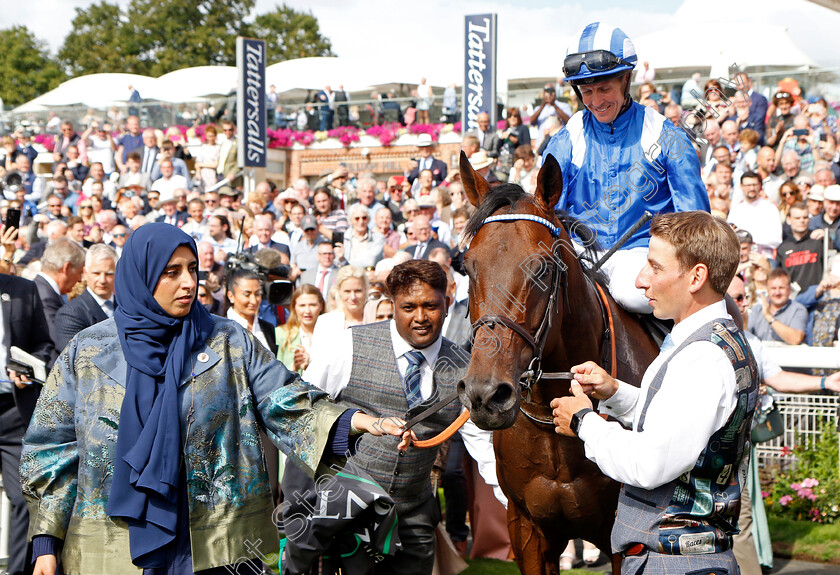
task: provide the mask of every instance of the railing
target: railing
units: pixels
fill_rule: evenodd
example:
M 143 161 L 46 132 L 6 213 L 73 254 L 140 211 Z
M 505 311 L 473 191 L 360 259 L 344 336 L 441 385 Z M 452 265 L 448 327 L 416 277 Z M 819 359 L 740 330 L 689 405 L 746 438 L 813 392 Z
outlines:
M 213 120 L 218 121 L 223 116 L 231 117 L 234 101 L 233 97 L 217 96 L 198 102 L 171 103 L 148 101 L 137 103 L 119 102 L 114 105 L 124 117 L 130 108 L 137 108 L 143 125 L 161 128 L 176 124 L 192 124 L 193 118 L 200 117 L 209 106 L 214 108 Z M 815 69 L 796 68 L 787 70 L 756 72 L 750 72 L 755 89 L 771 98 L 777 82 L 785 77 L 797 79 L 804 93 L 810 94 L 828 84 L 836 85 L 840 76 L 840 68 L 821 68 Z M 544 79 L 527 80 L 514 81 L 498 90 L 498 102 L 499 107 L 531 105 L 539 105 Z M 85 127 L 83 120 L 90 108 L 82 105 L 49 108 L 60 117 L 73 121 L 79 132 Z M 7 111 L 9 123 L 37 124 L 42 125 L 47 119 L 49 111 L 21 114 Z M 656 79 L 654 83 L 665 90 L 685 84 L 689 76 L 672 76 Z M 379 101 L 356 93 L 343 105 L 365 109 L 370 105 L 377 105 Z M 435 123 L 441 115 L 442 89 L 436 87 L 430 118 Z M 289 100 L 280 95 L 279 103 L 285 111 L 295 111 L 305 106 L 305 99 Z M 405 85 L 399 92 L 399 97 L 389 100 L 399 103 L 403 111 L 413 99 L 406 96 L 411 86 Z M 102 119 L 106 118 L 108 109 L 96 109 L 94 113 Z M 631 93 L 635 95 L 637 85 L 631 86 Z M 460 94 L 459 90 L 457 111 L 460 110 Z M 310 96 L 319 92 L 312 89 Z M 708 78 L 702 77 L 701 85 Z M 317 109 L 320 104 L 312 104 Z

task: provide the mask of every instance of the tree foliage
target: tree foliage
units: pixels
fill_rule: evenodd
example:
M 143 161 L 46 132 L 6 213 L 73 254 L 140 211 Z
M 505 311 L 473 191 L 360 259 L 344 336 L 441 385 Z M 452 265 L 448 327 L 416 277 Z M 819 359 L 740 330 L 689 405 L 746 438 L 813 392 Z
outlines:
M 58 53 L 59 62 L 72 76 L 91 73 L 108 71 L 130 73 L 138 73 L 134 56 L 135 51 L 131 43 L 132 38 L 128 31 L 127 18 L 119 6 L 103 0 L 101 3 L 92 5 L 85 9 L 76 7 L 76 15 L 72 21 L 71 30 Z
M 256 0 L 132 0 L 126 9 L 103 0 L 86 8 L 77 8 L 72 30 L 58 53 L 63 66 L 74 75 L 99 72 L 124 72 L 142 74 L 156 77 L 181 68 L 205 65 L 235 65 L 235 39 L 239 35 L 266 39 L 270 62 L 310 56 L 333 56 L 329 39 L 321 35 L 317 19 L 310 13 L 300 12 L 283 5 L 266 14 L 258 15 L 253 23 L 247 22 Z
M 17 106 L 52 89 L 66 79 L 65 74 L 51 56 L 45 42 L 39 40 L 24 26 L 15 26 L 8 29 L 0 30 L 0 87 L 0 95 L 7 107 Z
M 311 13 L 298 12 L 284 4 L 271 12 L 256 17 L 252 30 L 254 37 L 266 40 L 268 59 L 271 63 L 305 57 L 322 56 L 333 56 L 330 40 L 321 35 L 317 18 Z

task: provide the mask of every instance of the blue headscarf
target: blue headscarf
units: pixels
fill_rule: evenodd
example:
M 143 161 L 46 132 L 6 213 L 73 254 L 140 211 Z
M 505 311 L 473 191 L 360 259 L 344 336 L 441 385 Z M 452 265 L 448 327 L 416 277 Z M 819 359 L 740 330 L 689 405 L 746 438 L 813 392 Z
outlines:
M 149 568 L 162 566 L 164 554 L 163 547 L 174 539 L 177 519 L 179 470 L 182 454 L 177 393 L 179 384 L 190 371 L 190 354 L 202 347 L 213 329 L 213 320 L 204 306 L 194 302 L 188 315 L 178 319 L 167 314 L 156 301 L 153 294 L 162 273 L 178 246 L 187 246 L 197 258 L 196 245 L 190 236 L 170 224 L 152 222 L 137 229 L 126 243 L 116 268 L 115 287 L 116 308 L 114 315 L 127 367 L 124 398 L 121 409 L 113 479 L 107 509 L 108 516 L 121 518 L 128 523 L 132 561 L 139 567 Z

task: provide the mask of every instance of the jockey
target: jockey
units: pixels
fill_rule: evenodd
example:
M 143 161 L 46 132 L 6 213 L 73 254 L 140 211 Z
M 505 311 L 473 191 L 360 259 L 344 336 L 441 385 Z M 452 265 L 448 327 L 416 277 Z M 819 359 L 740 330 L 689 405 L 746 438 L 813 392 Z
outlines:
M 600 250 L 608 250 L 647 211 L 654 213 L 699 210 L 710 211 L 709 200 L 701 178 L 699 161 L 688 135 L 656 111 L 634 102 L 630 96 L 631 73 L 638 59 L 632 40 L 620 29 L 596 21 L 587 26 L 577 36 L 567 51 L 563 69 L 566 81 L 571 84 L 584 108 L 572 116 L 566 126 L 551 139 L 544 153 L 554 156 L 562 170 L 564 186 L 557 208 L 580 220 L 595 231 Z M 646 263 L 650 235 L 648 223 L 635 233 L 601 268 L 610 279 L 610 293 L 623 308 L 639 313 L 652 313 L 642 290 L 635 288 L 636 277 Z

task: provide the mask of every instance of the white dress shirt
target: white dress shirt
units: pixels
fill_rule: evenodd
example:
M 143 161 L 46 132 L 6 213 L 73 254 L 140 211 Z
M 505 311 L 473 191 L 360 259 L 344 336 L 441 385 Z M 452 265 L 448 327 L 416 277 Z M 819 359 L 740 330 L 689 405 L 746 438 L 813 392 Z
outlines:
M 102 298 L 95 293 L 88 286 L 87 292 L 92 296 L 94 300 L 101 308 L 108 318 L 112 318 L 114 314 L 114 304 L 113 295 L 107 300 Z M 106 302 L 111 302 L 111 308 L 105 305 Z
M 331 314 L 326 314 L 319 317 L 313 337 L 315 348 L 312 359 L 303 377 L 305 381 L 322 389 L 334 397 L 338 397 L 350 381 L 353 355 L 352 331 L 348 329 L 342 330 L 336 338 L 332 338 L 334 343 L 325 344 L 326 340 L 319 340 L 319 328 L 323 319 Z M 417 350 L 402 338 L 397 331 L 395 322 L 391 319 L 389 323 L 393 350 L 401 380 L 403 380 L 409 364 L 408 360 L 404 355 L 410 351 L 420 351 L 426 360 L 420 367 L 421 373 L 421 397 L 425 400 L 431 396 L 433 387 L 433 368 L 441 348 L 442 336 L 426 348 Z
M 262 330 L 257 318 L 254 318 L 253 327 L 249 326 L 248 320 L 236 312 L 233 307 L 232 307 L 227 310 L 226 315 L 227 318 L 232 320 L 251 332 L 255 337 L 266 349 L 271 350 L 265 335 Z
M 640 389 L 620 381 L 618 390 L 612 397 L 600 404 L 599 411 L 613 416 L 626 424 L 632 421 L 633 431 L 626 430 L 614 422 L 608 422 L 593 414 L 587 414 L 581 424 L 579 436 L 585 443 L 586 456 L 598 465 L 602 472 L 617 481 L 645 489 L 653 489 L 671 481 L 693 468 L 711 436 L 725 424 L 737 404 L 737 388 L 735 374 L 731 363 L 722 349 L 712 342 L 696 342 L 688 346 L 669 364 L 661 387 L 648 408 L 643 432 L 635 431 L 651 382 L 663 363 L 685 339 L 706 323 L 717 318 L 730 318 L 722 300 L 693 314 L 675 326 L 671 334 L 675 346 L 661 352 L 645 372 Z

